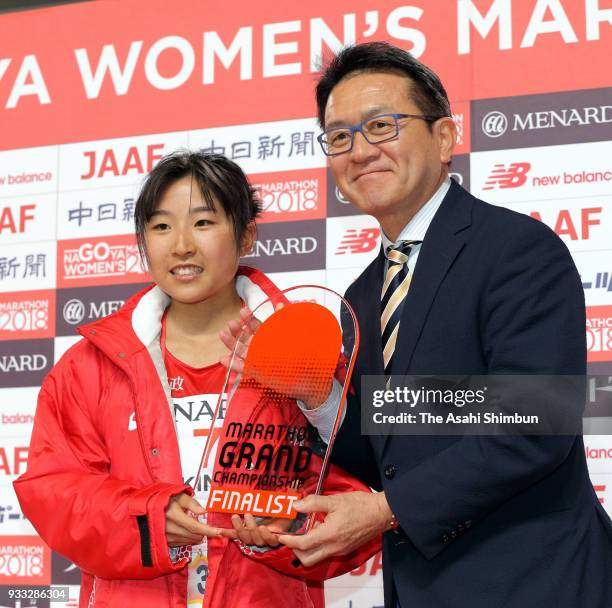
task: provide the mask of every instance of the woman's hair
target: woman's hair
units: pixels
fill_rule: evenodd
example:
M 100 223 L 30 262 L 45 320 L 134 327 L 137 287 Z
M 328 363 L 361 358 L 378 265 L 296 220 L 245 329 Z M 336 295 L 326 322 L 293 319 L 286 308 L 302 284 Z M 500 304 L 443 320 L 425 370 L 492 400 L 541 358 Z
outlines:
M 159 204 L 169 186 L 186 176 L 192 176 L 194 188 L 199 188 L 206 203 L 214 212 L 216 201 L 220 204 L 233 225 L 237 247 L 240 247 L 246 227 L 261 213 L 261 205 L 256 190 L 250 185 L 245 174 L 237 164 L 220 154 L 210 154 L 199 151 L 179 150 L 164 157 L 147 176 L 136 202 L 135 209 L 135 231 L 138 245 L 142 258 L 147 260 L 145 236 L 146 225 Z

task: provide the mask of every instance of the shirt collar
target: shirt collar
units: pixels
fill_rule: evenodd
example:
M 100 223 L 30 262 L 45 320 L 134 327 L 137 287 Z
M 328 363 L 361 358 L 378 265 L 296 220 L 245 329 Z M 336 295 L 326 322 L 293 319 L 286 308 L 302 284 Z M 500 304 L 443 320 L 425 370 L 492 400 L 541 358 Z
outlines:
M 423 241 L 428 228 L 435 214 L 440 206 L 450 187 L 451 183 L 450 177 L 447 175 L 444 181 L 433 195 L 419 210 L 401 231 L 395 243 L 389 239 L 381 228 L 382 243 L 385 254 L 389 246 L 395 246 L 399 241 L 412 240 Z

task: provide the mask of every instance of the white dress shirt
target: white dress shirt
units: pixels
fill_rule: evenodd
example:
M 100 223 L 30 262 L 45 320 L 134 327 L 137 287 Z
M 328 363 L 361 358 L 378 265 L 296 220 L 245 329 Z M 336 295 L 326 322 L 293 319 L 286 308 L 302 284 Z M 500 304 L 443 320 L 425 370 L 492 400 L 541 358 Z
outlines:
M 432 196 L 419 210 L 401 231 L 396 241 L 394 242 L 390 240 L 381 228 L 382 244 L 385 255 L 389 246 L 395 247 L 401 241 L 423 241 L 430 224 L 439 208 L 450 187 L 450 177 L 447 176 L 436 192 Z M 410 274 L 413 274 L 421 246 L 421 243 L 412 247 L 408 260 L 408 270 Z M 385 275 L 387 269 L 385 264 Z

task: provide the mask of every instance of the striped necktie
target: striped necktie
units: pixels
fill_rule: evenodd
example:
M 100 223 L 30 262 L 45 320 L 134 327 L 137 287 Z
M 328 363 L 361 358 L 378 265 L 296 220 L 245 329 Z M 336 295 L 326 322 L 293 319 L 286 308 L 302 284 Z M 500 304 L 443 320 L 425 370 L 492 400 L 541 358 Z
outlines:
M 386 375 L 390 374 L 393 355 L 395 348 L 403 305 L 411 280 L 407 264 L 410 251 L 413 246 L 423 241 L 402 241 L 395 247 L 387 247 L 388 266 L 382 290 L 381 301 L 381 330 L 383 351 L 384 371 Z

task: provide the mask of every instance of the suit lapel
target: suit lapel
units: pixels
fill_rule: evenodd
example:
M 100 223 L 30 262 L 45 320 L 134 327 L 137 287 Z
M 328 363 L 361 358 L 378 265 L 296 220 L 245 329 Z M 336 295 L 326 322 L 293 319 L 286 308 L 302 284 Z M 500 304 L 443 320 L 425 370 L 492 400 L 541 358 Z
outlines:
M 368 374 L 382 374 L 384 370 L 380 324 L 380 296 L 384 274 L 385 257 L 381 246 L 379 254 L 367 270 L 363 278 L 361 293 L 358 299 L 361 308 L 358 313 L 361 337 L 360 362 L 359 368 L 366 370 Z
M 461 232 L 471 224 L 471 214 L 472 204 L 458 185 L 452 180 L 451 187 L 427 230 L 417 262 L 408 294 L 403 308 L 398 337 L 393 359 L 392 374 L 408 374 L 414 351 L 438 289 L 447 272 L 465 244 L 466 238 Z
M 433 219 L 426 233 L 403 309 L 397 342 L 393 357 L 392 374 L 399 375 L 409 374 L 415 349 L 431 307 L 441 283 L 466 242 L 467 235 L 461 232 L 471 224 L 472 203 L 461 188 L 453 181 L 450 189 Z M 381 459 L 389 436 L 384 436 L 378 455 Z M 418 361 L 413 363 L 418 369 Z
M 380 328 L 380 296 L 384 275 L 385 257 L 381 246 L 378 256 L 367 269 L 359 281 L 360 288 L 355 300 L 356 313 L 359 321 L 360 341 L 360 346 L 354 378 L 359 379 L 363 374 L 376 375 L 382 375 L 384 371 L 382 344 Z M 372 446 L 377 458 L 381 457 L 384 444 L 384 437 L 370 436 Z

